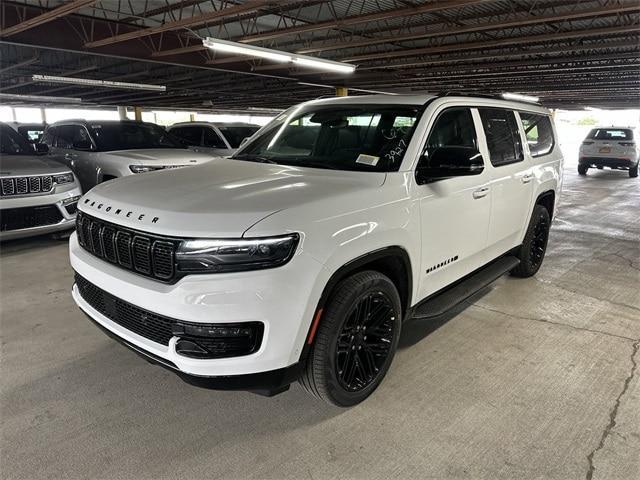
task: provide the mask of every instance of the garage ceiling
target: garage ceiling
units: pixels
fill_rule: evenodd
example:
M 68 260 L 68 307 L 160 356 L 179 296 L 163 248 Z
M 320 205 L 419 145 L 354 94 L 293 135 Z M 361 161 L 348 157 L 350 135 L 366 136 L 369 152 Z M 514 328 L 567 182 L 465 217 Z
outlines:
M 635 0 L 574 0 L 570 1 L 506 0 L 306 0 L 235 0 L 48 0 L 0 1 L 0 93 L 76 97 L 88 105 L 122 105 L 203 110 L 242 110 L 248 107 L 284 108 L 303 100 L 333 93 L 329 87 L 346 86 L 356 95 L 364 91 L 401 92 L 414 91 L 496 93 L 509 91 L 539 96 L 545 105 L 556 108 L 637 108 L 640 104 L 640 3 Z M 204 50 L 200 38 L 207 36 L 357 64 L 356 74 L 343 75 Z M 33 82 L 32 74 L 40 74 L 166 85 L 165 93 Z

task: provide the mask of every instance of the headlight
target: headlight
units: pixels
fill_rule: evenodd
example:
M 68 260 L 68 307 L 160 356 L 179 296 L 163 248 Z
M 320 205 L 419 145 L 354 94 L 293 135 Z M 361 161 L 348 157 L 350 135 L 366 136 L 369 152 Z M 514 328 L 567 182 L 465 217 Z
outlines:
M 129 167 L 132 172 L 137 174 L 138 173 L 142 173 L 166 169 L 181 168 L 187 165 L 181 165 L 161 166 L 139 165 L 130 165 Z
M 53 177 L 55 183 L 60 184 L 73 183 L 74 181 L 74 177 L 72 173 L 67 173 L 63 174 L 55 175 Z
M 182 243 L 176 252 L 176 259 L 178 270 L 182 272 L 193 272 L 208 273 L 229 272 L 273 268 L 287 263 L 293 255 L 299 239 L 298 233 L 276 237 L 251 239 L 189 240 Z

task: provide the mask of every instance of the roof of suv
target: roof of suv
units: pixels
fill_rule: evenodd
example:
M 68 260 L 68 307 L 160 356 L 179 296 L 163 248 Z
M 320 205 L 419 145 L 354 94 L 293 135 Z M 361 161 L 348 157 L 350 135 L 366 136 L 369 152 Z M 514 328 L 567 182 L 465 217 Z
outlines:
M 143 122 L 132 120 L 97 120 L 75 119 L 64 119 L 66 120 L 61 120 L 48 125 L 49 127 L 56 126 L 72 124 L 90 125 L 91 124 L 111 125 L 122 124 L 133 124 L 154 125 L 158 125 L 151 122 Z
M 309 101 L 305 103 L 309 105 L 318 104 L 368 104 L 411 105 L 423 105 L 435 99 L 444 99 L 472 104 L 477 104 L 494 105 L 497 107 L 504 107 L 519 110 L 535 111 L 549 115 L 549 110 L 536 103 L 531 103 L 520 101 L 506 100 L 497 97 L 481 96 L 468 96 L 459 94 L 453 95 L 413 94 L 399 94 L 397 95 L 372 95 L 337 97 L 323 98 Z
M 208 125 L 219 127 L 255 127 L 259 129 L 260 125 L 243 122 L 220 122 L 198 121 L 188 122 L 181 122 L 175 123 L 167 127 L 169 129 L 180 126 L 210 126 Z

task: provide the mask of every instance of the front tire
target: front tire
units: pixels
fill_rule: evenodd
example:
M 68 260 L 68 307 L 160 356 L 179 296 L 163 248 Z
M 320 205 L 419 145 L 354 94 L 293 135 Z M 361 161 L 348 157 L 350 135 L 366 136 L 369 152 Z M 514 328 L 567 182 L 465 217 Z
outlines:
M 582 165 L 578 165 L 578 171 L 579 175 L 586 175 L 588 170 L 588 167 Z
M 638 177 L 638 169 L 639 165 L 634 166 L 636 167 L 631 167 L 629 170 L 629 176 L 630 178 L 634 178 Z
M 535 205 L 528 228 L 523 241 L 516 256 L 520 259 L 520 264 L 510 272 L 514 276 L 524 278 L 532 276 L 536 274 L 542 264 L 546 251 L 551 220 L 549 213 L 545 207 L 541 205 Z
M 314 344 L 299 382 L 313 396 L 340 407 L 350 407 L 363 401 L 379 386 L 390 366 L 398 343 L 401 328 L 402 310 L 400 298 L 397 290 L 389 278 L 377 271 L 363 271 L 349 277 L 339 283 L 325 306 Z

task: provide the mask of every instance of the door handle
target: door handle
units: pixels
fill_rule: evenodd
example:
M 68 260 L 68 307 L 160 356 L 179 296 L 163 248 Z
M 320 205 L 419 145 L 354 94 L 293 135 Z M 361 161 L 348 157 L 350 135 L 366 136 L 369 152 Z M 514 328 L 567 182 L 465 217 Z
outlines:
M 534 177 L 533 174 L 526 174 L 522 176 L 522 182 L 525 183 L 525 184 L 530 182 L 533 178 Z
M 476 199 L 482 198 L 486 196 L 489 192 L 490 191 L 489 187 L 483 187 L 478 189 L 473 192 L 473 198 Z

